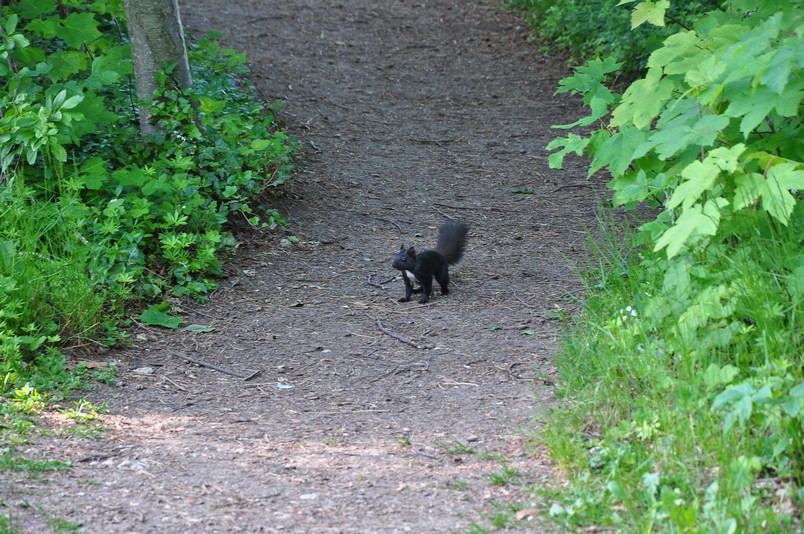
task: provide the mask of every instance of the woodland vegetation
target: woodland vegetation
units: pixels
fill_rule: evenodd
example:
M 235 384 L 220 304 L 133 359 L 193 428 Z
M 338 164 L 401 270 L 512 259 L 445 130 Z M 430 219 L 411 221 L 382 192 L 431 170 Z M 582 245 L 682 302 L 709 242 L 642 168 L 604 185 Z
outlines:
M 580 269 L 587 291 L 582 313 L 572 323 L 558 358 L 563 396 L 542 439 L 573 478 L 573 488 L 558 494 L 549 514 L 571 529 L 592 525 L 643 531 L 722 532 L 794 531 L 801 528 L 804 499 L 804 327 L 804 224 L 801 113 L 804 20 L 798 3 L 751 0 L 675 3 L 621 1 L 620 5 L 565 1 L 515 0 L 513 5 L 526 10 L 540 44 L 568 49 L 573 59 L 586 61 L 557 90 L 580 95 L 590 115 L 554 128 L 577 131 L 550 142 L 550 166 L 556 169 L 571 152 L 589 158 L 589 175 L 605 171 L 616 207 L 648 206 L 656 218 L 639 221 L 632 231 L 605 219 Z M 629 13 L 631 32 L 621 24 Z M 616 79 L 634 79 L 625 86 Z
M 804 226 L 801 112 L 804 23 L 798 3 L 769 0 L 698 1 L 672 5 L 668 0 L 608 2 L 510 0 L 531 22 L 536 43 L 548 50 L 564 49 L 578 65 L 556 90 L 581 97 L 590 114 L 557 128 L 557 138 L 547 146 L 554 169 L 567 157 L 588 157 L 590 175 L 606 173 L 614 206 L 650 208 L 655 217 L 625 226 L 605 216 L 578 269 L 587 289 L 581 313 L 571 319 L 558 357 L 560 398 L 540 439 L 573 482 L 568 488 L 547 493 L 550 517 L 570 530 L 594 526 L 629 531 L 708 532 L 794 531 L 801 528 L 804 499 L 804 327 Z M 158 86 L 150 102 L 137 99 L 124 11 L 116 0 L 22 0 L 3 3 L 0 18 L 0 361 L 4 461 L 8 463 L 30 423 L 26 416 L 41 409 L 45 391 L 56 398 L 89 378 L 113 380 L 113 370 L 66 369 L 63 351 L 125 343 L 126 311 L 146 309 L 138 318 L 147 324 L 174 325 L 167 297 L 206 298 L 221 270 L 222 256 L 234 246 L 233 224 L 273 229 L 286 223 L 264 198 L 291 181 L 296 143 L 275 120 L 276 105 L 257 102 L 246 77 L 245 56 L 222 48 L 213 35 L 187 44 L 193 86 L 177 85 L 171 65 L 157 76 Z M 142 139 L 137 107 L 146 105 L 157 131 Z

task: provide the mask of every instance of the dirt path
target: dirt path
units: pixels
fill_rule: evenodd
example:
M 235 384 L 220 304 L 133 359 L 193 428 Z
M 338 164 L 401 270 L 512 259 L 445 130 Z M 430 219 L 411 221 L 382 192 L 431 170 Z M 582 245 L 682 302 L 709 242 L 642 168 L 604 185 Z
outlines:
M 463 532 L 474 521 L 487 525 L 496 503 L 541 507 L 526 486 L 554 483 L 556 476 L 525 439 L 552 398 L 550 359 L 561 324 L 547 316 L 578 285 L 566 263 L 581 251 L 584 228 L 594 223 L 594 193 L 587 187 L 561 187 L 584 182 L 583 170 L 549 171 L 543 147 L 554 134 L 548 126 L 578 116 L 572 104 L 551 96 L 564 70 L 559 62 L 541 57 L 513 16 L 497 12 L 497 1 L 292 0 L 279 3 L 198 0 L 182 7 L 189 31 L 226 30 L 226 44 L 248 54 L 260 97 L 286 100 L 283 116 L 305 147 L 294 197 L 283 203 L 300 244 L 285 248 L 277 242 L 244 244 L 220 289 L 206 305 L 184 303 L 187 321 L 214 326 L 211 334 L 134 330 L 135 346 L 111 356 L 121 362 L 121 386 L 89 395 L 109 402 L 108 431 L 95 441 L 60 432 L 23 450 L 30 456 L 70 458 L 74 468 L 47 476 L 48 482 L 16 474 L 2 485 L 0 497 L 23 531 L 41 531 L 48 516 L 75 522 L 88 532 L 414 532 Z M 453 271 L 454 289 L 447 298 L 437 293 L 429 305 L 396 302 L 404 291 L 399 279 L 380 288 L 366 282 L 391 279 L 390 259 L 402 242 L 432 248 L 438 224 L 448 219 L 466 220 L 472 227 L 466 260 Z M 262 374 L 248 381 L 180 360 L 178 352 L 243 375 Z M 520 473 L 520 484 L 494 485 L 489 477 L 505 466 Z M 414 339 L 426 349 L 406 345 L 377 329 L 377 318 L 392 332 Z M 538 517 L 531 519 L 530 529 L 545 530 Z M 527 186 L 534 194 L 513 193 Z

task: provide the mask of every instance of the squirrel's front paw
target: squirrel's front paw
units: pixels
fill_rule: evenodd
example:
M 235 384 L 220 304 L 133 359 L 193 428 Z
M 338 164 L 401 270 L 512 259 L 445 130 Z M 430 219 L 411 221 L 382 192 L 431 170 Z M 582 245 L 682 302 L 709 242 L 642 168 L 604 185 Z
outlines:
M 398 300 L 398 302 L 409 302 L 411 300 L 410 297 L 403 297 Z

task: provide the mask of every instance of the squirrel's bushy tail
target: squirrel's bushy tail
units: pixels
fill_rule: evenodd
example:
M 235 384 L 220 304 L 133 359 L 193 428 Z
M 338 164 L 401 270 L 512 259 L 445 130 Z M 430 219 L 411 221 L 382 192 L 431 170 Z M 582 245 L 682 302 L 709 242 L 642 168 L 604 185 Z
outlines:
M 436 250 L 443 255 L 450 266 L 457 263 L 462 257 L 465 250 L 469 228 L 466 224 L 454 221 L 448 221 L 439 226 L 438 238 Z

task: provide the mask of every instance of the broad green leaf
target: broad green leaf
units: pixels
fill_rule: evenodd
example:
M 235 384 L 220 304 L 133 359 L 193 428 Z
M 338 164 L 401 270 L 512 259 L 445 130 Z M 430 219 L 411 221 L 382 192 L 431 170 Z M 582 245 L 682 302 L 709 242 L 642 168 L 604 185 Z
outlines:
M 729 118 L 724 116 L 716 115 L 708 115 L 696 120 L 694 124 L 689 124 L 689 117 L 683 116 L 666 124 L 660 129 L 651 134 L 648 143 L 648 148 L 655 147 L 660 159 L 665 160 L 691 146 L 696 147 L 704 147 L 711 146 L 715 141 L 719 132 L 728 126 Z M 640 147 L 640 153 L 647 147 Z
M 617 71 L 623 65 L 608 57 L 604 60 L 594 59 L 590 61 L 585 65 L 574 68 L 574 76 L 564 78 L 559 81 L 559 88 L 555 93 L 574 92 L 584 94 L 601 86 L 601 82 L 605 80 L 607 74 Z
M 609 108 L 609 104 L 612 102 L 599 97 L 593 97 L 588 104 L 591 110 L 591 114 L 576 121 L 574 123 L 562 125 L 554 125 L 553 128 L 562 129 L 569 129 L 578 126 L 587 126 L 592 124 L 603 117 L 608 114 Z
M 89 43 L 100 37 L 102 34 L 98 29 L 98 24 L 92 13 L 73 13 L 61 21 L 62 26 L 57 33 L 68 45 L 79 50 L 85 43 Z
M 634 158 L 637 148 L 644 144 L 647 138 L 647 133 L 641 131 L 632 126 L 622 126 L 618 132 L 606 139 L 596 148 L 593 159 L 588 172 L 590 176 L 603 167 L 607 167 L 613 177 L 618 177 L 626 171 Z
M 703 373 L 703 380 L 707 389 L 711 390 L 721 385 L 728 384 L 732 382 L 739 374 L 739 368 L 728 364 L 722 367 L 712 362 Z
M 73 75 L 86 69 L 87 64 L 86 59 L 86 55 L 80 52 L 74 51 L 59 51 L 48 56 L 47 61 L 53 66 L 48 73 L 51 82 L 55 82 L 66 79 Z
M 734 198 L 732 203 L 734 210 L 739 210 L 755 203 L 759 198 L 760 192 L 765 186 L 765 177 L 757 173 L 742 174 L 735 177 L 735 182 L 736 186 Z
M 666 206 L 670 209 L 675 208 L 683 203 L 685 209 L 688 208 L 698 200 L 703 193 L 711 188 L 715 183 L 720 171 L 717 165 L 710 161 L 702 161 L 695 160 L 681 171 L 681 176 L 686 179 L 676 188 Z
M 726 69 L 726 65 L 716 55 L 711 55 L 685 73 L 685 82 L 691 87 L 696 87 L 705 86 L 712 83 L 720 77 Z
M 648 185 L 647 176 L 644 170 L 641 169 L 637 172 L 628 172 L 619 177 L 614 179 L 609 183 L 609 187 L 615 190 L 614 198 L 614 202 L 616 206 L 640 202 L 646 199 L 651 193 Z
M 647 64 L 648 68 L 663 67 L 665 74 L 673 74 L 686 72 L 698 62 L 689 62 L 692 57 L 700 57 L 705 49 L 704 42 L 695 31 L 690 30 L 677 33 L 667 38 L 664 42 L 664 46 L 655 50 L 650 56 Z M 677 62 L 682 65 L 676 65 Z
M 712 406 L 713 410 L 729 404 L 732 404 L 738 400 L 745 397 L 750 398 L 756 391 L 752 385 L 748 382 L 743 382 L 732 386 L 731 386 L 718 395 L 714 400 Z
M 207 96 L 201 96 L 200 98 L 199 111 L 203 113 L 210 114 L 216 114 L 222 112 L 226 107 L 226 100 L 216 100 L 211 98 Z
M 696 204 L 684 210 L 674 225 L 665 231 L 654 246 L 654 252 L 666 248 L 667 258 L 672 258 L 682 251 L 685 247 L 701 236 L 710 236 L 716 233 L 720 219 L 720 208 L 727 202 L 723 199 L 708 200 L 703 206 Z
M 804 43 L 801 39 L 797 39 L 795 43 L 791 43 L 791 46 L 785 46 L 774 51 L 769 61 L 765 63 L 767 68 L 759 81 L 767 86 L 773 93 L 782 94 L 787 84 L 796 61 L 796 54 L 804 55 Z M 797 51 L 791 47 L 797 45 Z
M 272 140 L 268 139 L 256 139 L 250 143 L 250 148 L 255 151 L 259 151 L 264 150 L 272 145 Z
M 145 324 L 151 326 L 159 326 L 171 329 L 177 329 L 182 322 L 182 318 L 170 316 L 160 309 L 161 306 L 152 306 L 141 313 L 140 320 Z
M 95 58 L 92 63 L 90 76 L 84 82 L 84 86 L 89 89 L 97 90 L 104 86 L 111 85 L 118 81 L 121 75 L 116 69 L 121 63 L 113 57 L 106 54 Z
M 622 126 L 631 122 L 637 129 L 643 129 L 651 124 L 662 108 L 672 95 L 675 84 L 672 80 L 662 77 L 662 68 L 655 67 L 650 69 L 644 79 L 638 80 L 632 83 L 623 95 L 621 104 L 613 111 L 611 123 L 612 126 Z
M 762 466 L 760 458 L 755 456 L 749 457 L 741 456 L 730 462 L 728 472 L 730 484 L 732 484 L 736 491 L 741 492 L 750 487 L 754 480 L 754 473 L 760 470 Z M 741 422 L 743 425 L 750 415 L 751 409 L 749 403 L 746 416 L 740 415 Z
M 56 10 L 56 4 L 55 0 L 22 0 L 17 3 L 16 9 L 23 18 L 28 19 L 34 19 L 39 17 L 42 15 L 51 13 Z
M 780 222 L 786 225 L 789 220 L 796 202 L 789 189 L 804 189 L 804 171 L 798 169 L 794 163 L 784 163 L 771 167 L 768 171 L 764 186 L 760 190 L 760 195 L 762 202 L 762 207 L 772 216 Z
M 64 101 L 59 108 L 61 110 L 67 110 L 75 108 L 83 99 L 83 95 L 73 95 Z
M 573 152 L 580 156 L 589 143 L 591 139 L 582 137 L 576 134 L 570 133 L 568 137 L 564 138 L 557 138 L 553 140 L 546 146 L 546 150 L 555 150 L 561 148 L 558 152 L 554 152 L 548 156 L 548 164 L 550 169 L 558 169 L 562 168 L 564 158 L 568 153 Z
M 745 138 L 766 118 L 777 105 L 781 105 L 784 109 L 783 95 L 777 95 L 767 88 L 763 86 L 759 86 L 753 91 L 746 91 L 734 94 L 729 105 L 724 113 L 728 117 L 742 117 L 740 125 L 740 130 Z
M 79 176 L 85 187 L 91 190 L 97 190 L 101 189 L 103 185 L 108 178 L 108 173 L 105 167 L 104 160 L 99 157 L 95 157 L 88 160 L 82 165 Z
M 46 39 L 51 39 L 56 36 L 58 25 L 58 17 L 50 17 L 45 19 L 36 19 L 29 23 L 26 27 L 27 30 L 37 33 Z
M 737 168 L 739 160 L 739 156 L 745 151 L 746 147 L 743 143 L 739 143 L 731 147 L 721 147 L 711 150 L 706 158 L 707 161 L 711 161 L 717 165 L 720 169 L 729 173 L 734 173 Z
M 632 19 L 631 28 L 632 30 L 645 22 L 658 26 L 664 26 L 664 15 L 670 4 L 669 0 L 659 0 L 658 2 L 646 1 L 640 2 L 635 8 L 632 14 Z
M 670 263 L 665 273 L 662 289 L 664 293 L 676 301 L 687 301 L 690 284 L 690 263 L 684 258 L 678 258 Z

